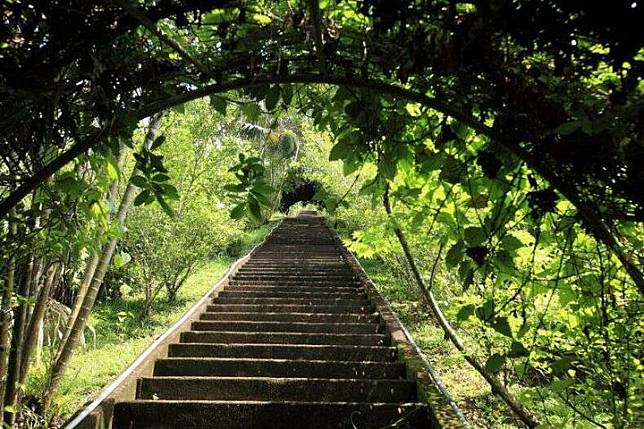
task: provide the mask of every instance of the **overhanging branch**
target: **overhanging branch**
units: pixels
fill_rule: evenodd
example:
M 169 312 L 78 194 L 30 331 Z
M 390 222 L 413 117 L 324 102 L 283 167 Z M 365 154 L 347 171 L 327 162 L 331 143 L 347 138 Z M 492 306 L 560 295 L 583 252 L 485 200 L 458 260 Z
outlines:
M 304 84 L 317 83 L 351 87 L 371 90 L 416 102 L 449 116 L 497 142 L 506 150 L 526 162 L 527 166 L 549 181 L 555 188 L 577 208 L 579 214 L 585 223 L 593 232 L 596 239 L 608 246 L 624 267 L 640 292 L 644 295 L 644 276 L 639 268 L 628 258 L 600 215 L 581 199 L 574 187 L 560 178 L 545 161 L 535 156 L 515 142 L 509 141 L 501 132 L 486 125 L 466 112 L 425 94 L 380 81 L 371 81 L 355 80 L 345 77 L 316 74 L 295 74 L 283 76 L 274 75 L 256 76 L 251 79 L 239 79 L 207 85 L 203 87 L 151 103 L 133 112 L 130 116 L 140 120 L 156 113 L 205 96 L 231 90 L 264 86 L 272 84 Z M 0 203 L 0 217 L 5 217 L 10 210 L 33 190 L 66 164 L 112 135 L 122 127 L 123 119 L 130 112 L 126 112 L 114 120 L 109 127 L 76 144 L 46 165 L 23 183 Z
M 128 0 L 111 0 L 111 1 L 125 10 L 129 14 L 155 35 L 162 41 L 169 46 L 183 58 L 194 65 L 201 72 L 208 76 L 212 75 L 212 73 L 208 67 L 195 58 L 175 40 L 161 32 L 151 20 L 135 7 L 130 4 Z

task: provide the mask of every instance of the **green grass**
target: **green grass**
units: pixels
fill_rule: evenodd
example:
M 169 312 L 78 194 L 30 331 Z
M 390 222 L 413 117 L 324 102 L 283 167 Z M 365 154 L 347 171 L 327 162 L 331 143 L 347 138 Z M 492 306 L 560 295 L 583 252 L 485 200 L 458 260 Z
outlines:
M 60 387 L 55 396 L 51 414 L 66 419 L 78 410 L 81 406 L 95 397 L 102 388 L 108 384 L 135 360 L 137 356 L 171 325 L 183 316 L 188 309 L 211 288 L 237 258 L 228 256 L 221 256 L 204 264 L 188 278 L 185 284 L 179 291 L 177 299 L 174 303 L 169 303 L 163 291 L 155 302 L 151 316 L 148 320 L 142 321 L 139 316 L 143 305 L 143 296 L 136 294 L 124 296 L 117 300 L 109 300 L 96 305 L 89 320 L 95 335 L 91 335 L 90 330 L 86 330 L 86 347 L 75 351 Z M 45 384 L 47 371 L 46 363 L 32 368 L 25 388 L 26 396 L 39 396 Z M 242 255 L 248 252 L 253 245 L 262 239 L 271 227 L 265 226 L 243 234 L 236 246 L 235 255 Z M 43 362 L 51 361 L 45 349 Z
M 444 336 L 443 331 L 433 321 L 430 310 L 424 307 L 413 285 L 406 284 L 389 271 L 386 265 L 376 260 L 361 259 L 360 261 L 381 294 L 388 302 L 429 360 L 443 383 L 454 400 L 462 410 L 473 427 L 488 428 L 519 428 L 514 418 L 504 404 L 492 394 L 487 383 L 464 359 L 461 355 Z
M 104 302 L 96 306 L 89 321 L 96 334 L 95 338 L 88 334 L 86 348 L 77 350 L 74 355 L 54 400 L 53 414 L 65 418 L 72 414 L 87 401 L 93 399 L 99 391 L 135 360 L 137 356 L 171 325 L 179 319 L 227 270 L 234 259 L 227 257 L 222 257 L 204 265 L 189 278 L 179 292 L 178 300 L 171 305 L 163 295 L 156 300 L 151 319 L 143 323 L 137 316 L 143 304 L 142 297 L 136 295 L 125 297 L 121 300 Z M 34 370 L 27 391 L 37 392 L 41 388 L 46 370 L 43 366 Z

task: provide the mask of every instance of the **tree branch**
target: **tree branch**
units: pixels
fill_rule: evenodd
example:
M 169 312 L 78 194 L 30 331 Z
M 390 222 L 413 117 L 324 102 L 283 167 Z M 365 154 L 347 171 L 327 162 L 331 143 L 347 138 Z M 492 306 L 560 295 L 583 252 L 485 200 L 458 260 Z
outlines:
M 151 103 L 133 112 L 134 117 L 141 119 L 170 108 L 205 96 L 230 90 L 265 86 L 271 84 L 320 83 L 366 89 L 417 102 L 453 118 L 482 134 L 499 143 L 501 147 L 526 162 L 527 166 L 549 181 L 558 191 L 574 205 L 587 227 L 591 229 L 596 239 L 605 244 L 621 262 L 640 293 L 644 295 L 644 274 L 626 255 L 621 246 L 599 214 L 582 199 L 574 187 L 560 178 L 544 160 L 533 155 L 517 143 L 511 141 L 498 130 L 492 128 L 465 112 L 426 94 L 379 81 L 356 80 L 342 76 L 332 76 L 317 74 L 296 74 L 279 76 L 275 75 L 258 76 L 212 84 Z M 28 179 L 0 203 L 0 217 L 5 217 L 8 211 L 39 185 L 70 161 L 98 144 L 105 138 L 113 134 L 124 121 L 118 116 L 109 128 L 71 147 Z M 129 112 L 124 112 L 123 117 Z
M 114 3 L 118 5 L 166 44 L 178 53 L 182 57 L 189 62 L 193 64 L 196 68 L 207 76 L 212 76 L 211 70 L 201 62 L 195 58 L 176 41 L 170 37 L 161 32 L 150 19 L 135 7 L 130 4 L 128 0 L 110 0 Z
M 471 355 L 466 351 L 465 346 L 443 313 L 435 299 L 431 291 L 427 288 L 413 257 L 407 241 L 400 227 L 394 223 L 393 230 L 402 248 L 406 259 L 412 271 L 414 278 L 423 298 L 429 306 L 443 331 L 455 347 L 460 351 L 467 362 L 488 382 L 492 389 L 494 394 L 498 395 L 528 427 L 533 428 L 539 425 L 539 421 L 526 408 L 513 397 L 500 380 L 495 376 L 486 370 L 484 366 L 477 357 Z M 389 199 L 388 184 L 385 184 L 385 191 L 383 197 L 383 205 L 390 221 L 393 216 Z

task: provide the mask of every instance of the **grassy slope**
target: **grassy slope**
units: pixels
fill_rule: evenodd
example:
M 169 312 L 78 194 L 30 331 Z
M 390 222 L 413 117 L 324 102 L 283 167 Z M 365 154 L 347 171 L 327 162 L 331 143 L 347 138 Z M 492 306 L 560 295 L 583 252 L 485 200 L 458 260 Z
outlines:
M 424 308 L 413 289 L 409 289 L 380 263 L 374 260 L 361 259 L 361 263 L 383 297 L 388 300 L 391 306 L 426 355 L 450 394 L 474 427 L 516 428 L 517 424 L 509 413 L 504 404 L 491 394 L 489 386 L 477 372 L 473 370 L 458 352 L 444 337 L 443 331 L 434 323 L 429 310 Z
M 86 330 L 87 347 L 75 353 L 54 400 L 53 414 L 66 418 L 91 399 L 106 385 L 119 374 L 148 346 L 171 325 L 181 317 L 227 270 L 236 258 L 222 256 L 205 264 L 191 276 L 180 290 L 177 302 L 169 304 L 162 292 L 157 300 L 150 320 L 143 323 L 138 317 L 143 301 L 142 296 L 134 294 L 117 301 L 107 301 L 96 305 L 89 322 L 95 331 L 95 338 Z M 26 388 L 27 394 L 36 394 L 42 390 L 47 367 L 43 365 L 31 371 Z M 241 247 L 242 255 L 263 238 L 269 228 L 261 228 L 244 235 Z M 44 361 L 48 360 L 46 355 Z

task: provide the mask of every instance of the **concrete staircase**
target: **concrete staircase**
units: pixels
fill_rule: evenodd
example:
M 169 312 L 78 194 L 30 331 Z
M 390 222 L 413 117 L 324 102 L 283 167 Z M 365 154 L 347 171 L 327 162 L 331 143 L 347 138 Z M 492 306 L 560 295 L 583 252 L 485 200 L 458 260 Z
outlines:
M 405 379 L 405 365 L 396 360 L 396 349 L 391 346 L 386 326 L 374 309 L 370 299 L 341 253 L 328 227 L 316 216 L 302 215 L 284 220 L 236 273 L 225 288 L 192 325 L 192 329 L 181 334 L 180 342 L 169 346 L 168 357 L 156 360 L 153 377 L 138 379 L 137 400 L 117 403 L 114 410 L 113 428 L 320 428 L 429 428 L 427 405 L 417 403 L 416 383 Z

